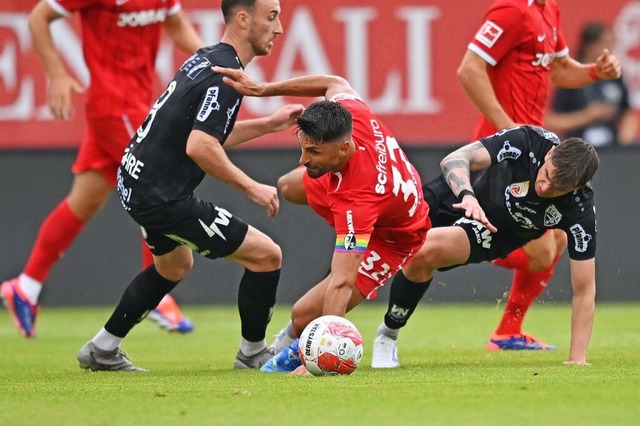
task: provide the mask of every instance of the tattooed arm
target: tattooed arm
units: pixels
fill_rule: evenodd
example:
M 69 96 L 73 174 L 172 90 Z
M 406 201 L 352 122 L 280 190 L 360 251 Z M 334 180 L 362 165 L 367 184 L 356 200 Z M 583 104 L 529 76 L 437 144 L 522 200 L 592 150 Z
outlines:
M 486 217 L 485 213 L 478 203 L 470 181 L 470 172 L 484 169 L 491 166 L 491 158 L 489 152 L 479 141 L 475 142 L 464 146 L 448 155 L 441 161 L 440 166 L 445 180 L 455 195 L 460 199 L 459 203 L 453 205 L 453 207 L 465 210 L 465 216 L 476 220 L 484 225 L 492 232 L 498 231 L 489 221 Z

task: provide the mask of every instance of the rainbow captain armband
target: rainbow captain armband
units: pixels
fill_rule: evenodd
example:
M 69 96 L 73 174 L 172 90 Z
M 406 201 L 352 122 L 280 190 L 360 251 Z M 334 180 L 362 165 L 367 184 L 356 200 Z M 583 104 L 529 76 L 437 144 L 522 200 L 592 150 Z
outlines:
M 349 233 L 347 234 L 338 234 L 336 239 L 335 252 L 341 253 L 345 253 L 364 254 L 368 245 L 370 238 L 370 234 L 359 234 Z

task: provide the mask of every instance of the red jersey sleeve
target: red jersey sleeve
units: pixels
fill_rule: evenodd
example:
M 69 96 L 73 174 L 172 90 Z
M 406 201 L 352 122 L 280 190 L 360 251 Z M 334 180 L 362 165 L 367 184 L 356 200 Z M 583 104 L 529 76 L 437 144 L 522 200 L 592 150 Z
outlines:
M 502 0 L 498 0 L 492 4 L 485 15 L 484 20 L 480 28 L 470 43 L 468 48 L 480 56 L 488 63 L 494 66 L 500 61 L 500 59 L 512 50 L 521 42 L 523 35 L 522 19 L 523 15 L 522 11 L 515 3 Z

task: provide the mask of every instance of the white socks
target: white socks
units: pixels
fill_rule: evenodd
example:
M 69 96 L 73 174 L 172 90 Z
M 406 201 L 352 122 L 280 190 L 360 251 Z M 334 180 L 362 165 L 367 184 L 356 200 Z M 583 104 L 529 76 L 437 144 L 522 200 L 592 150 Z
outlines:
M 400 329 L 392 329 L 388 328 L 384 322 L 378 327 L 377 333 L 378 335 L 382 334 L 383 335 L 394 340 L 397 340 L 399 333 Z
M 266 348 L 266 344 L 264 339 L 258 342 L 251 342 L 243 338 L 242 338 L 240 350 L 245 356 L 249 357 L 254 355 L 260 352 L 265 348 Z
M 43 287 L 42 283 L 34 279 L 23 273 L 19 275 L 18 286 L 23 294 L 26 296 L 30 303 L 37 305 L 38 299 Z
M 102 328 L 98 333 L 92 340 L 95 346 L 102 350 L 107 351 L 112 351 L 119 347 L 123 339 L 119 337 L 115 336 Z

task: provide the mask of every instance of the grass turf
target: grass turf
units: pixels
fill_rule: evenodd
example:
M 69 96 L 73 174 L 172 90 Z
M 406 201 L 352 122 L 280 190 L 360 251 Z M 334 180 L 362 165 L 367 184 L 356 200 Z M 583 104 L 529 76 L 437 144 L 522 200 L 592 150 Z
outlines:
M 640 321 L 640 304 L 599 304 L 590 349 L 590 367 L 562 366 L 568 352 L 570 306 L 550 304 L 534 306 L 525 326 L 559 348 L 556 352 L 485 352 L 484 346 L 501 313 L 501 307 L 485 305 L 421 305 L 399 340 L 401 369 L 374 370 L 369 367 L 371 357 L 370 346 L 386 306 L 366 303 L 348 315 L 361 331 L 365 341 L 365 357 L 360 367 L 350 376 L 315 378 L 230 369 L 240 341 L 237 308 L 224 306 L 188 306 L 183 308 L 197 326 L 191 335 L 168 334 L 147 320 L 133 330 L 123 345 L 135 364 L 149 369 L 148 373 L 93 373 L 80 370 L 74 357 L 81 345 L 100 329 L 112 308 L 45 308 L 40 311 L 38 337 L 31 342 L 18 337 L 5 312 L 0 320 L 0 425 L 279 425 L 283 424 L 320 425 L 534 425 L 547 424 L 620 425 L 635 424 L 640 413 L 640 334 L 636 328 Z M 288 308 L 279 306 L 267 333 L 275 334 L 288 318 Z

